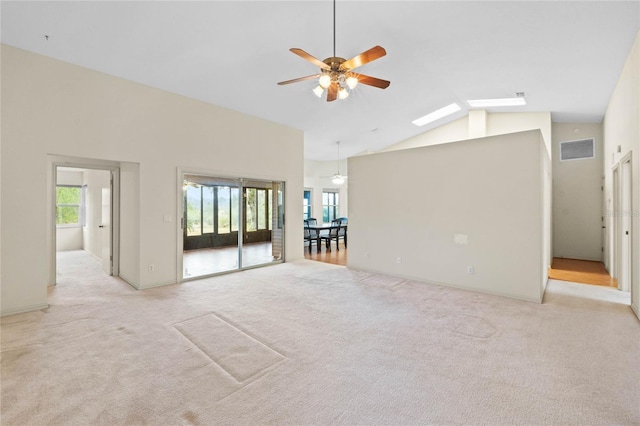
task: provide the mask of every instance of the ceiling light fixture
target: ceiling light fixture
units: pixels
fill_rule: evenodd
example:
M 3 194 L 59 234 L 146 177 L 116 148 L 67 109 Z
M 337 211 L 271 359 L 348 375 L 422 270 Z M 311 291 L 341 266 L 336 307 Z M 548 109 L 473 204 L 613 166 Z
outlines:
M 338 152 L 337 169 L 337 173 L 332 176 L 331 180 L 334 185 L 341 185 L 345 182 L 346 176 L 340 174 L 340 141 L 336 141 Z M 348 97 L 348 93 L 347 91 L 347 95 Z
M 508 106 L 522 106 L 526 105 L 526 101 L 523 95 L 518 97 L 512 98 L 489 99 L 467 100 L 466 102 L 473 108 L 491 107 Z
M 453 103 L 430 113 L 411 122 L 417 126 L 423 126 L 427 124 L 435 121 L 461 110 L 461 107 L 457 103 Z
M 348 60 L 336 56 L 336 1 L 333 0 L 333 56 L 321 61 L 299 48 L 291 48 L 291 52 L 314 64 L 320 68 L 321 73 L 280 82 L 279 85 L 285 85 L 302 81 L 318 79 L 318 85 L 313 89 L 313 93 L 320 98 L 326 89 L 327 92 L 327 101 L 331 102 L 337 99 L 346 99 L 349 95 L 349 90 L 354 90 L 359 83 L 370 86 L 385 89 L 390 85 L 389 81 L 354 72 L 353 70 L 386 55 L 385 49 L 380 46 L 376 46 Z

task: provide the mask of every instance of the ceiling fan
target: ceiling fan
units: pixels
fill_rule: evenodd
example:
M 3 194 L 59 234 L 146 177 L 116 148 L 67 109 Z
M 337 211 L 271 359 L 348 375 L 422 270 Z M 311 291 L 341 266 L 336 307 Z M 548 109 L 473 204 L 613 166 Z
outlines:
M 344 184 L 345 179 L 349 177 L 340 173 L 340 141 L 336 142 L 338 149 L 337 169 L 337 173 L 331 176 L 321 176 L 324 178 L 331 178 L 333 184 L 338 185 Z
M 300 48 L 290 48 L 291 52 L 314 64 L 320 68 L 320 73 L 285 81 L 279 82 L 278 85 L 284 85 L 318 78 L 318 85 L 313 91 L 318 97 L 322 97 L 324 90 L 327 89 L 327 101 L 331 102 L 337 99 L 346 99 L 349 95 L 348 89 L 353 90 L 359 83 L 383 89 L 390 85 L 390 81 L 385 80 L 354 72 L 354 69 L 387 55 L 385 49 L 380 46 L 376 46 L 348 60 L 336 56 L 335 51 L 336 28 L 335 21 L 335 0 L 333 0 L 333 56 L 321 61 Z

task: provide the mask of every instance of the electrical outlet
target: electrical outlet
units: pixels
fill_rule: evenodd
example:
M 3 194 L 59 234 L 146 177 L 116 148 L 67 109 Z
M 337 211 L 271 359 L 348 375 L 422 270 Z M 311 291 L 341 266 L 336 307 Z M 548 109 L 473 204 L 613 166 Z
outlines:
M 468 266 L 467 271 L 469 275 L 473 275 L 475 271 L 474 272 L 474 267 L 472 266 Z
M 396 259 L 396 263 L 399 264 L 403 263 L 402 262 L 402 259 L 399 255 Z
M 155 268 L 154 264 L 149 264 L 148 269 L 150 272 L 154 272 Z

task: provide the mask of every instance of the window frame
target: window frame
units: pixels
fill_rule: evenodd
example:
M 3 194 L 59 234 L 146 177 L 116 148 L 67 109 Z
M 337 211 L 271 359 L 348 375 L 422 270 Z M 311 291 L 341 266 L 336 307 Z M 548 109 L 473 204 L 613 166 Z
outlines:
M 313 211 L 312 207 L 313 203 L 312 204 L 313 196 L 313 190 L 309 188 L 305 188 L 303 191 L 303 221 L 310 218 L 314 216 L 312 216 Z M 308 204 L 306 205 L 304 204 L 308 199 Z M 306 195 L 308 194 L 310 195 L 307 199 Z
M 86 226 L 86 185 L 79 185 L 57 184 L 56 187 L 56 228 L 77 228 Z M 80 203 L 58 203 L 57 198 L 57 188 L 78 188 L 80 191 Z M 78 223 L 60 224 L 58 222 L 58 216 L 57 218 L 58 207 L 78 207 Z
M 323 223 L 330 223 L 331 221 L 340 217 L 339 213 L 340 195 L 339 190 L 335 189 L 323 189 L 322 202 L 322 213 Z M 325 208 L 327 208 L 329 212 L 328 215 L 328 220 L 325 220 Z M 327 198 L 328 203 L 325 205 L 325 194 L 330 194 Z M 333 219 L 331 216 L 331 211 L 333 211 Z

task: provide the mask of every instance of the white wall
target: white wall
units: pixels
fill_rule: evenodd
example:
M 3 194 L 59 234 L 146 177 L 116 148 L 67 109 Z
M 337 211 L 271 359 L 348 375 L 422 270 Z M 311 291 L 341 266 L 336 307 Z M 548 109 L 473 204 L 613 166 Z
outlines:
M 60 251 L 81 250 L 83 247 L 83 230 L 82 226 L 74 226 L 70 227 L 56 227 L 56 251 Z M 56 183 L 59 185 L 74 185 L 81 186 L 83 183 L 83 176 L 82 171 L 58 170 L 57 174 Z
M 554 123 L 552 130 L 553 147 L 552 154 L 553 176 L 553 244 L 554 256 L 569 258 L 599 261 L 603 261 L 602 240 L 603 193 L 601 189 L 603 182 L 603 154 L 602 125 L 586 123 Z M 563 142 L 593 138 L 595 143 L 595 158 L 566 161 L 560 161 L 560 143 Z
M 613 239 L 613 218 L 616 213 L 613 208 L 613 173 L 612 168 L 629 152 L 632 156 L 632 189 L 633 193 L 632 216 L 632 234 L 633 238 L 632 253 L 632 277 L 631 281 L 632 307 L 640 319 L 640 31 L 637 36 L 611 98 L 603 121 L 604 149 L 605 201 L 607 208 L 607 233 L 605 242 L 608 246 L 607 250 L 609 254 L 608 265 L 614 265 L 612 245 Z
M 7 46 L 2 44 L 2 213 L 2 315 L 46 306 L 48 242 L 45 237 L 51 213 L 46 201 L 51 187 L 48 181 L 47 154 L 139 163 L 138 188 L 132 188 L 126 197 L 139 197 L 139 217 L 128 225 L 130 233 L 122 233 L 121 246 L 135 249 L 135 240 L 139 241 L 139 260 L 125 267 L 130 278 L 141 288 L 175 282 L 177 265 L 177 167 L 206 170 L 215 175 L 286 181 L 286 217 L 302 217 L 301 197 L 303 185 L 303 133 L 297 130 L 256 118 Z M 291 226 L 286 229 L 286 261 L 303 257 L 303 227 Z M 26 192 L 32 201 L 27 212 L 10 207 L 19 204 Z M 27 168 L 31 179 L 14 180 L 9 186 L 7 177 L 20 175 Z M 156 264 L 155 272 L 148 271 L 147 264 Z M 31 259 L 44 259 L 35 264 Z
M 336 185 L 331 182 L 331 176 L 337 173 L 338 165 L 337 161 L 322 161 L 304 160 L 304 189 L 312 189 L 312 216 L 322 222 L 323 215 L 322 204 L 322 194 L 325 189 L 338 190 L 339 194 L 339 217 L 348 217 L 348 179 L 343 185 Z M 340 174 L 348 176 L 348 163 L 346 159 L 342 159 L 339 166 Z M 302 203 L 303 194 L 301 192 L 300 197 L 300 203 Z M 302 213 L 300 219 L 302 222 Z
M 350 242 L 348 264 L 351 268 L 388 274 L 527 300 L 540 302 L 546 285 L 549 250 L 549 188 L 550 160 L 540 130 L 531 131 L 446 144 L 353 157 L 349 159 L 350 220 L 349 224 Z M 473 266 L 474 274 L 468 274 L 468 266 Z

